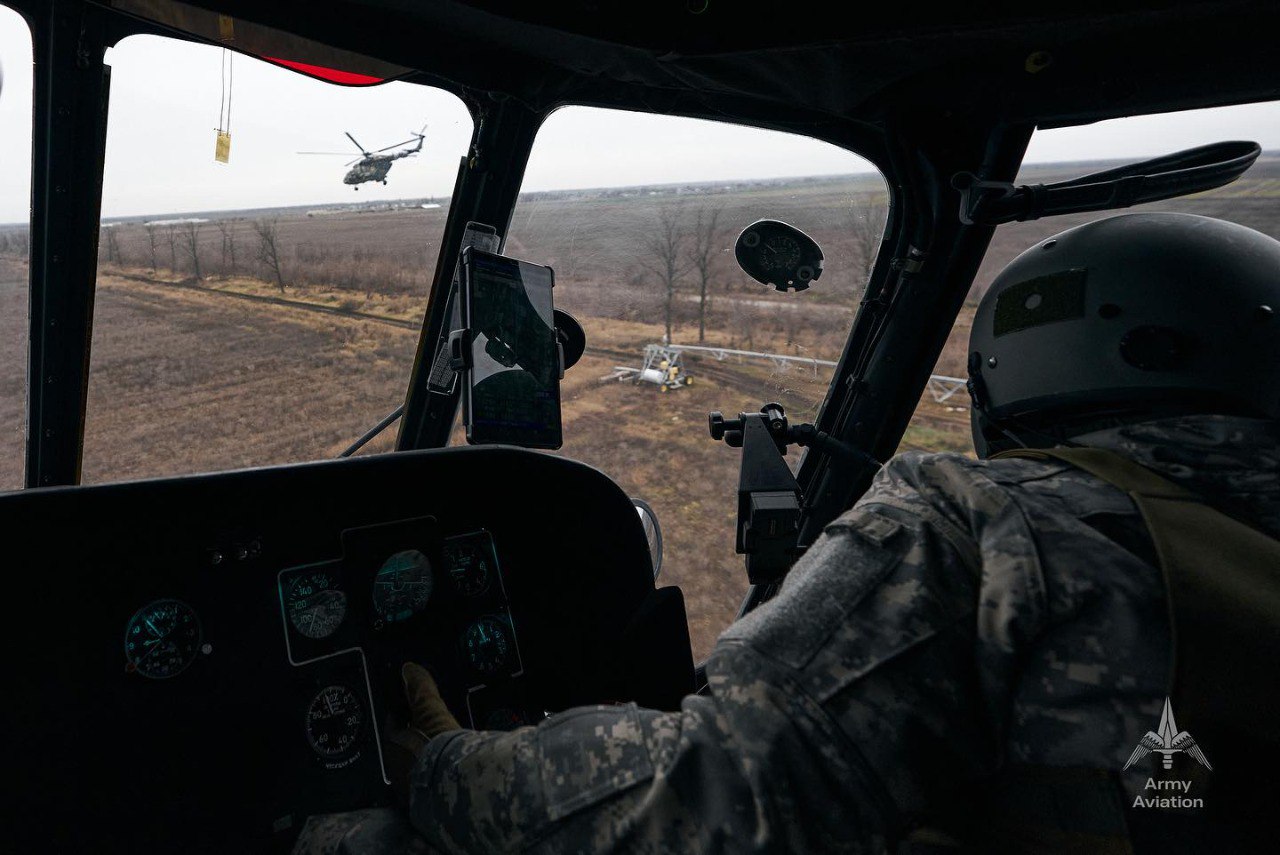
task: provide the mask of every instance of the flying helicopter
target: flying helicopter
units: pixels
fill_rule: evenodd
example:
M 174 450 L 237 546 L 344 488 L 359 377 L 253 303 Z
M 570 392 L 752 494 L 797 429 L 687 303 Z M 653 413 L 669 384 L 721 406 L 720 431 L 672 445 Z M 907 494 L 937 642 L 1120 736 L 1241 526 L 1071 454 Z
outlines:
M 386 177 L 394 161 L 415 155 L 421 150 L 425 136 L 426 124 L 419 132 L 411 133 L 410 139 L 390 145 L 372 152 L 365 149 L 350 132 L 344 132 L 345 136 L 353 143 L 362 155 L 343 165 L 352 167 L 344 177 L 343 182 L 358 191 L 360 183 L 380 181 L 383 185 L 387 183 Z M 310 155 L 349 156 L 349 152 L 316 152 L 304 151 L 297 154 Z M 411 144 L 412 146 L 390 154 L 382 153 Z

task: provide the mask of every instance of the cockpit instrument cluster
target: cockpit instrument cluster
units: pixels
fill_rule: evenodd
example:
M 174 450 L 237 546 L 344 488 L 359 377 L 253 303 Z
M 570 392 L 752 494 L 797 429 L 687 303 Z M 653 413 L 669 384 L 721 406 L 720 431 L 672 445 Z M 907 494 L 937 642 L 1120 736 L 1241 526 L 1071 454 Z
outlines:
M 627 495 L 600 472 L 560 456 L 494 446 L 443 449 L 136 482 L 0 494 L 0 528 L 15 554 L 42 555 L 41 573 L 17 574 L 15 600 L 72 628 L 24 648 L 11 683 L 39 687 L 7 701 L 23 735 L 6 756 L 18 786 L 11 800 L 8 851 L 288 852 L 309 817 L 397 803 L 391 780 L 404 758 L 389 750 L 387 735 L 408 724 L 402 669 L 409 660 L 429 668 L 449 709 L 463 726 L 504 730 L 537 723 L 549 712 L 616 698 L 673 709 L 693 684 L 682 598 L 676 588 L 655 589 L 643 531 Z M 68 803 L 76 804 L 78 822 L 65 821 Z
M 520 682 L 523 668 L 515 624 L 506 595 L 494 540 L 488 531 L 441 532 L 434 518 L 417 518 L 342 532 L 342 558 L 285 569 L 279 573 L 278 587 L 286 652 L 290 663 L 303 671 L 325 661 L 327 677 L 313 676 L 300 698 L 302 733 L 312 754 L 328 769 L 346 768 L 358 755 L 373 721 L 398 702 L 400 666 L 410 659 L 426 666 L 466 712 L 473 727 L 511 728 L 532 721 Z

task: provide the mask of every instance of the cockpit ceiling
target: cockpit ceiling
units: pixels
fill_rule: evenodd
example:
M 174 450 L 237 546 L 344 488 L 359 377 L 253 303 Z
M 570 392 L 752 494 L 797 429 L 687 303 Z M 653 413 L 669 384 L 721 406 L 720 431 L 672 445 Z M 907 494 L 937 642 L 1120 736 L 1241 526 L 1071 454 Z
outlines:
M 1124 2 L 943 4 L 886 3 L 857 7 L 732 3 L 721 0 L 647 0 L 643 2 L 507 2 L 503 0 L 290 0 L 193 0 L 189 5 L 157 0 L 112 0 L 115 7 L 218 41 L 221 15 L 234 17 L 237 45 L 258 55 L 279 57 L 381 77 L 396 77 L 413 68 L 445 86 L 506 94 L 539 109 L 571 101 L 789 126 L 853 119 L 871 121 L 918 111 L 972 113 L 1045 127 L 1129 115 L 1280 98 L 1280 51 L 1274 50 L 1274 33 L 1280 31 L 1280 3 L 1243 0 L 1216 2 Z
M 318 42 L 295 34 L 171 0 L 110 0 L 111 7 L 123 12 L 206 41 L 220 43 L 268 61 L 329 82 L 356 86 L 377 84 L 409 74 L 412 69 Z

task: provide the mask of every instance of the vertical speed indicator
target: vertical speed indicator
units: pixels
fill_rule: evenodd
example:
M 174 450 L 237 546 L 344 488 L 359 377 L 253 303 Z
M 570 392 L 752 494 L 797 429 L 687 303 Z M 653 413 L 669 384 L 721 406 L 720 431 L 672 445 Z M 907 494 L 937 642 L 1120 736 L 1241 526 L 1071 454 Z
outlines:
M 364 725 L 364 712 L 357 695 L 353 690 L 343 685 L 330 685 L 320 690 L 313 698 L 306 711 L 305 732 L 309 745 L 318 756 L 325 759 L 337 758 L 350 752 L 357 746 Z

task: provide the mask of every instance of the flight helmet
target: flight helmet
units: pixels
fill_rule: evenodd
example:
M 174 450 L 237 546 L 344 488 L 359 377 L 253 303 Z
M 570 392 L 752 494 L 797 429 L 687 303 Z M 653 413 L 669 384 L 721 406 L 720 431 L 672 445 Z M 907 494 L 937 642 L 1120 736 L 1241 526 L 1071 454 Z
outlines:
M 1106 218 L 1067 230 L 1026 250 L 1000 273 L 982 299 L 973 320 L 968 359 L 971 420 L 975 447 L 981 458 L 1011 447 L 1049 447 L 1091 430 L 1185 413 L 1223 413 L 1280 419 L 1280 247 L 1280 242 L 1247 227 L 1207 217 L 1177 213 L 1133 213 Z

